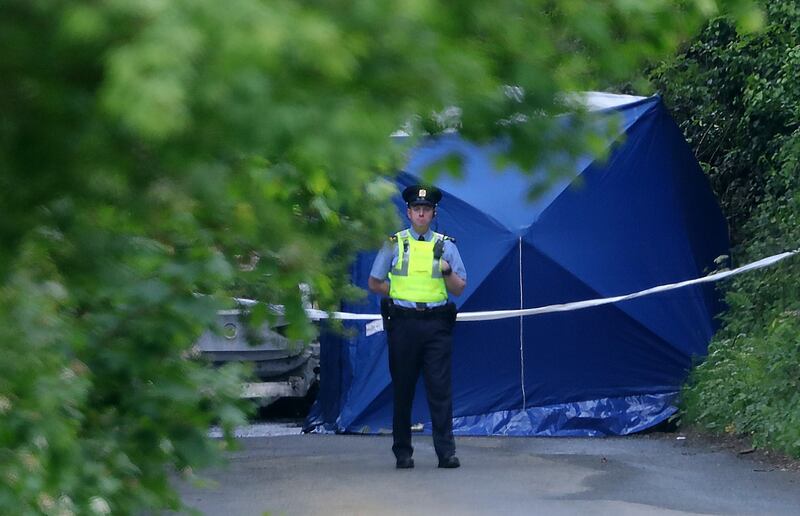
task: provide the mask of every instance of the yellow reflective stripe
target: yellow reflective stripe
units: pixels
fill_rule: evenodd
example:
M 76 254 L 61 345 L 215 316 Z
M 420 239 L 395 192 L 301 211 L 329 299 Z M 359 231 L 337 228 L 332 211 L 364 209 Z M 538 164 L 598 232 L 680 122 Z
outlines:
M 431 277 L 434 278 L 443 278 L 441 271 L 441 262 L 442 258 L 437 259 L 435 258 L 434 257 L 433 261 Z
M 403 240 L 399 237 L 399 233 L 398 236 L 397 240 L 398 248 L 398 258 L 395 267 L 397 269 L 401 269 L 403 265 Z

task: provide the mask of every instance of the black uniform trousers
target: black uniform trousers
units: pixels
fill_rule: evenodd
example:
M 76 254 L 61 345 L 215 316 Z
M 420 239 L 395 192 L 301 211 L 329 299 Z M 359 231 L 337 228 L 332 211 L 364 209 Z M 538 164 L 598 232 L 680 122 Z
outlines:
M 423 376 L 431 418 L 434 448 L 439 458 L 443 459 L 455 455 L 455 445 L 452 429 L 452 386 L 451 377 L 452 333 L 455 321 L 456 310 L 453 304 L 421 311 L 393 306 L 387 299 L 389 307 L 384 307 L 384 324 L 388 338 L 389 365 L 393 386 L 393 451 L 397 459 L 410 458 L 414 452 L 411 443 L 411 414 L 416 385 L 421 371 Z

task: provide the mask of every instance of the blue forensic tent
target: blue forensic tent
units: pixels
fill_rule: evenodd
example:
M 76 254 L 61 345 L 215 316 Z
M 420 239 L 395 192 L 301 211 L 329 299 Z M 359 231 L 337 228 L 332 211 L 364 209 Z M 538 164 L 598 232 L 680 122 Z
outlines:
M 500 147 L 477 146 L 450 134 L 415 148 L 397 182 L 400 189 L 415 182 L 426 165 L 455 152 L 464 158 L 464 178 L 444 178 L 439 185 L 445 193 L 433 229 L 455 237 L 468 272 L 467 290 L 455 300 L 461 312 L 525 308 L 615 296 L 704 275 L 715 268 L 714 259 L 729 252 L 726 223 L 704 175 L 680 132 L 659 97 L 595 96 L 588 99 L 601 116 L 620 116 L 623 135 L 606 162 L 581 161 L 573 173 L 532 203 L 525 198 L 532 178 L 514 171 L 502 173 L 494 170 L 492 156 Z M 694 360 L 705 355 L 722 304 L 710 283 L 588 309 L 501 320 L 458 323 L 455 328 L 453 366 L 455 435 L 532 435 L 565 436 L 621 435 L 640 431 L 661 422 L 675 412 L 676 395 Z M 355 322 L 353 338 L 324 335 L 321 344 L 321 389 L 306 425 L 306 431 L 376 433 L 391 432 L 392 394 L 384 332 L 366 331 L 364 322 Z M 351 272 L 354 283 L 365 288 L 375 252 L 359 256 Z M 430 419 L 421 380 L 412 417 L 430 433 Z M 370 294 L 366 303 L 343 305 L 345 312 L 379 313 L 377 296 Z M 394 202 L 405 221 L 405 208 L 399 196 Z

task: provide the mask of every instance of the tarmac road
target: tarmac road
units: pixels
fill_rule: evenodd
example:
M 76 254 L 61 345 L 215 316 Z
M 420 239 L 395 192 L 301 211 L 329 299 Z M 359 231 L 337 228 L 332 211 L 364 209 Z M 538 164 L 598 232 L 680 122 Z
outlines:
M 800 472 L 777 470 L 744 456 L 688 440 L 676 440 L 676 435 L 611 438 L 456 438 L 462 468 L 451 470 L 437 469 L 430 436 L 414 435 L 416 469 L 395 470 L 390 436 L 292 435 L 240 438 L 242 448 L 230 454 L 230 465 L 205 475 L 219 483 L 216 488 L 200 489 L 179 486 L 184 502 L 208 515 L 238 516 L 259 515 L 324 515 L 442 514 L 653 515 L 701 514 L 800 515 Z

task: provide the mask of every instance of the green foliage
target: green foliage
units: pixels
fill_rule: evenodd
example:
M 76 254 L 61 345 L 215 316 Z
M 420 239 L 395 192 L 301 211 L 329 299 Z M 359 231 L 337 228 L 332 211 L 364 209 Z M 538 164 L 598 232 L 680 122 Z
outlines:
M 725 318 L 726 327 L 713 341 L 706 361 L 694 370 L 690 384 L 685 388 L 683 403 L 687 419 L 713 431 L 749 435 L 756 445 L 770 447 L 800 457 L 800 383 L 797 373 L 797 365 L 800 360 L 800 313 L 796 290 L 797 281 L 800 277 L 800 267 L 796 261 L 764 274 L 766 278 L 738 282 L 727 296 L 732 308 Z
M 786 0 L 764 2 L 767 19 L 763 32 L 739 36 L 725 18 L 713 21 L 676 61 L 657 70 L 656 76 L 704 165 L 730 219 L 737 246 L 737 261 L 742 263 L 800 247 L 800 88 L 795 77 L 800 66 L 800 2 Z M 767 445 L 800 457 L 800 386 L 797 373 L 800 351 L 800 259 L 796 257 L 771 269 L 737 277 L 732 283 L 726 298 L 730 308 L 723 319 L 723 328 L 711 344 L 708 359 L 696 368 L 684 393 L 684 406 L 687 418 L 716 431 L 751 435 L 758 445 Z
M 670 51 L 718 7 L 710 0 L 646 2 L 585 0 L 466 2 L 407 1 L 171 0 L 128 1 L 0 0 L 0 337 L 5 355 L 0 368 L 0 514 L 129 513 L 180 505 L 166 475 L 206 465 L 220 446 L 206 438 L 207 425 L 218 420 L 228 431 L 244 417 L 236 400 L 241 376 L 237 370 L 211 371 L 193 359 L 190 347 L 203 330 L 213 327 L 215 312 L 234 294 L 285 304 L 294 337 L 307 338 L 314 332 L 303 316 L 300 283 L 308 284 L 322 307 L 329 309 L 352 290 L 345 270 L 358 250 L 376 247 L 397 224 L 388 200 L 393 192 L 390 181 L 408 145 L 424 133 L 436 134 L 453 125 L 478 142 L 505 136 L 513 145 L 510 157 L 526 170 L 559 149 L 573 155 L 593 144 L 591 119 L 579 115 L 569 128 L 551 117 L 566 110 L 563 94 L 619 81 L 652 57 Z M 757 19 L 744 0 L 717 2 L 738 11 L 743 24 Z M 387 137 L 401 127 L 413 134 L 403 145 Z M 457 106 L 455 121 L 443 116 Z
M 795 1 L 762 2 L 769 21 L 760 32 L 740 35 L 729 18 L 714 19 L 677 59 L 662 65 L 652 72 L 651 80 L 661 93 L 705 169 L 729 219 L 734 243 L 752 239 L 755 235 L 746 233 L 745 224 L 764 196 L 768 187 L 766 179 L 767 172 L 779 166 L 787 140 L 798 126 L 798 100 L 800 89 L 796 79 L 800 56 L 800 8 Z

